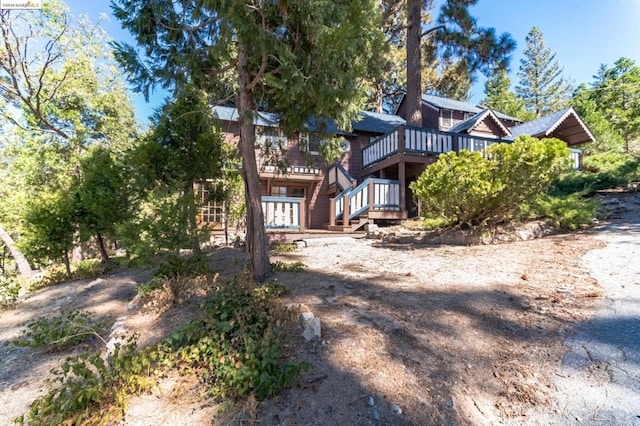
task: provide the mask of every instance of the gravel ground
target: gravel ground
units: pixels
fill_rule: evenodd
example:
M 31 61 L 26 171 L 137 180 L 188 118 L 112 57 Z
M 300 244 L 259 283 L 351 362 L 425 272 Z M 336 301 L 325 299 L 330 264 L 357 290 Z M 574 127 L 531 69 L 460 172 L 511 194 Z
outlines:
M 550 412 L 530 415 L 540 424 L 585 425 L 640 425 L 640 196 L 622 198 L 620 204 L 626 207 L 620 211 L 614 212 L 612 222 L 596 228 L 597 238 L 605 243 L 604 247 L 590 251 L 581 259 L 581 264 L 602 287 L 604 296 L 592 319 L 578 324 L 566 343 L 569 349 L 563 358 L 561 368 L 555 378 L 556 393 L 552 396 L 553 408 Z

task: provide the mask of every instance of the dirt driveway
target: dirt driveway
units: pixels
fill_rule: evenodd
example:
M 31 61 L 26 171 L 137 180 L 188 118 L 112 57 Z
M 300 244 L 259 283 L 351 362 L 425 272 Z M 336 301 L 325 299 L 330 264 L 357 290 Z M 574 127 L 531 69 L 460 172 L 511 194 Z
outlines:
M 375 240 L 338 239 L 333 241 L 310 241 L 308 247 L 289 253 L 272 254 L 272 261 L 305 263 L 305 272 L 280 272 L 276 278 L 291 289 L 283 302 L 309 310 L 322 320 L 322 339 L 307 341 L 301 336 L 301 328 L 295 328 L 288 351 L 309 362 L 310 370 L 301 377 L 299 387 L 284 392 L 278 399 L 248 405 L 230 421 L 215 416 L 216 405 L 197 398 L 197 388 L 174 378 L 166 379 L 152 395 L 132 398 L 124 425 L 186 424 L 216 424 L 258 421 L 263 425 L 392 424 L 536 424 L 535 412 L 553 410 L 557 375 L 575 324 L 589 319 L 602 299 L 602 288 L 580 261 L 587 252 L 606 245 L 589 232 L 493 246 L 443 247 L 383 244 Z M 93 296 L 83 304 L 90 310 L 120 320 L 128 333 L 139 332 L 143 341 L 153 341 L 183 319 L 194 315 L 196 308 L 191 302 L 161 315 L 139 307 L 127 311 L 134 283 L 142 276 L 124 272 L 89 286 L 93 281 L 77 282 L 56 299 L 59 307 L 66 299 L 71 305 L 83 291 Z M 45 372 L 68 354 L 49 354 L 0 346 L 4 367 L 0 369 L 0 425 L 26 410 L 29 401 L 41 394 Z M 21 325 L 42 308 L 59 287 L 45 289 L 8 311 L 0 312 L 0 342 L 15 336 Z M 226 247 L 213 253 L 211 262 L 226 275 L 234 274 L 245 254 Z

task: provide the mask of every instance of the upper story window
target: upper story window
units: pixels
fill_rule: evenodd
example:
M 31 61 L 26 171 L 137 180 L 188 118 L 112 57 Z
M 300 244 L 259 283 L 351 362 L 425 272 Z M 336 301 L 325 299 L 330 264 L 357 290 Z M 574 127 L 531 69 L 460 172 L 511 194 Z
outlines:
M 224 203 L 217 200 L 217 186 L 214 182 L 206 181 L 204 182 L 195 183 L 195 195 L 198 206 L 198 221 L 203 224 L 224 224 Z
M 271 151 L 274 150 L 285 150 L 287 146 L 287 138 L 280 129 L 276 127 L 256 126 L 256 142 L 259 147 L 265 150 Z
M 442 129 L 446 129 L 452 126 L 453 124 L 453 110 L 441 109 L 440 112 L 440 126 Z
M 327 140 L 316 133 L 301 133 L 299 140 L 299 150 L 302 152 L 306 152 L 312 154 L 319 154 L 321 150 L 322 145 L 327 144 Z

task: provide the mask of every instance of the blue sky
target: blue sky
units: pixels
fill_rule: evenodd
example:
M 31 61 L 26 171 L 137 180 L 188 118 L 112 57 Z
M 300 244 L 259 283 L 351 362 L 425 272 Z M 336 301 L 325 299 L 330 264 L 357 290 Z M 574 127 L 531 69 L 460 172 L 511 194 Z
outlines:
M 590 83 L 601 63 L 611 65 L 623 55 L 634 60 L 640 66 L 640 0 L 479 0 L 478 5 L 471 9 L 472 13 L 478 20 L 478 24 L 485 27 L 494 27 L 498 33 L 509 32 L 518 44 L 517 50 L 512 59 L 510 69 L 510 79 L 515 83 L 518 79 L 516 75 L 525 43 L 525 37 L 533 26 L 537 26 L 543 33 L 546 45 L 557 53 L 556 57 L 564 69 L 564 75 L 578 83 Z M 108 20 L 102 22 L 103 26 L 115 40 L 125 40 L 129 38 L 129 34 L 121 29 L 118 21 L 112 17 L 108 0 L 66 0 L 73 15 L 88 14 L 95 22 L 103 12 L 109 16 Z M 157 94 L 151 98 L 150 104 L 145 103 L 142 96 L 134 96 L 133 100 L 139 120 L 146 124 L 146 119 L 162 101 L 162 94 Z M 472 101 L 479 102 L 484 96 L 483 78 L 472 89 Z

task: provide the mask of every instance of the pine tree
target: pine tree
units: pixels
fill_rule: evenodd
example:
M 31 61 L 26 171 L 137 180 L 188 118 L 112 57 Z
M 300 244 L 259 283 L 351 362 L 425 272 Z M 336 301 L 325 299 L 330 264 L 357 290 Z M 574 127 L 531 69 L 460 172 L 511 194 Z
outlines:
M 520 81 L 515 91 L 524 101 L 527 110 L 532 112 L 538 117 L 561 109 L 567 105 L 571 94 L 571 85 L 562 77 L 563 69 L 556 58 L 556 53 L 545 46 L 542 32 L 537 27 L 533 27 L 526 37 L 526 48 L 524 52 L 525 58 L 521 59 L 521 63 L 518 74 Z
M 446 96 L 466 97 L 471 80 L 476 72 L 490 73 L 495 68 L 506 68 L 511 53 L 515 47 L 515 43 L 507 32 L 497 36 L 495 29 L 478 27 L 476 19 L 470 15 L 468 8 L 475 4 L 478 0 L 446 0 L 434 25 L 423 32 L 422 0 L 407 0 L 407 92 L 406 96 L 407 120 L 409 124 L 422 126 L 421 108 L 422 79 L 421 67 L 425 66 L 436 67 L 443 66 L 451 72 L 465 78 L 438 82 L 433 91 Z M 423 61 L 423 38 L 433 38 L 431 47 L 425 49 L 426 56 Z M 442 76 L 447 79 L 447 72 Z
M 511 81 L 507 75 L 506 70 L 498 70 L 492 77 L 485 82 L 485 87 L 484 92 L 486 97 L 481 103 L 486 106 L 493 109 L 524 121 L 528 121 L 535 118 L 531 112 L 526 111 L 524 101 L 511 91 Z
M 364 101 L 362 82 L 375 67 L 376 55 L 382 44 L 376 4 L 373 0 L 354 0 L 331 2 L 321 0 L 268 2 L 240 1 L 184 0 L 173 2 L 162 0 L 117 0 L 112 3 L 115 16 L 134 37 L 145 53 L 142 59 L 134 47 L 123 43 L 116 44 L 117 57 L 130 73 L 130 81 L 146 94 L 155 85 L 176 89 L 187 83 L 193 83 L 214 93 L 213 86 L 223 76 L 231 74 L 235 89 L 233 99 L 238 110 L 240 132 L 239 152 L 242 159 L 247 209 L 247 225 L 246 246 L 250 256 L 253 275 L 260 283 L 271 274 L 261 201 L 261 191 L 255 153 L 255 128 L 253 119 L 259 106 L 280 115 L 280 126 L 287 134 L 299 130 L 310 116 L 332 118 L 339 126 L 348 128 Z

